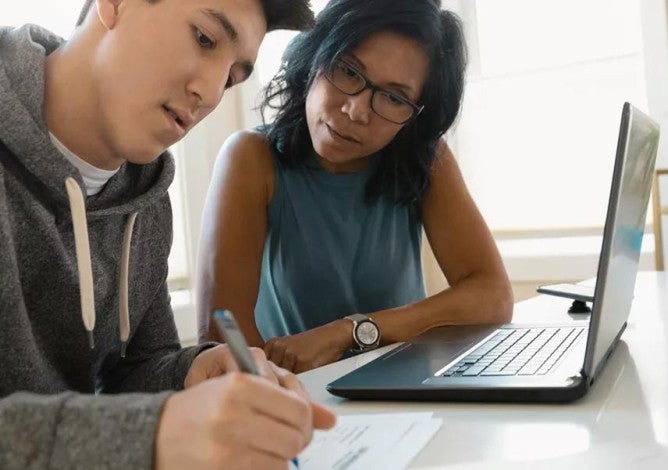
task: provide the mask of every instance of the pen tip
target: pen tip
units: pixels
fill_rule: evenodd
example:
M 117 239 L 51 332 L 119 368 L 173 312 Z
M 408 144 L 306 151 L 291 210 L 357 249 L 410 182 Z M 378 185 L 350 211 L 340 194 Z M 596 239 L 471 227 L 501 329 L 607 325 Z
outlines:
M 125 358 L 126 355 L 127 341 L 122 341 L 121 344 L 121 357 L 124 358 Z
M 89 343 L 91 349 L 94 349 L 94 340 L 93 331 L 88 331 L 88 335 Z

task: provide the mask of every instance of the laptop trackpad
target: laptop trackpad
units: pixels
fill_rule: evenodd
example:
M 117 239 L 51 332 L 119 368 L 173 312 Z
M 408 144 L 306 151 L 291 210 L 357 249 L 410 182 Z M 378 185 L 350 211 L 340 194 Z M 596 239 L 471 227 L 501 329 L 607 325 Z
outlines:
M 467 326 L 441 327 L 432 329 L 336 381 L 336 385 L 340 387 L 362 387 L 366 388 L 383 387 L 401 387 L 419 384 L 480 341 L 488 336 L 498 329 L 499 325 Z
M 425 343 L 461 343 L 464 347 L 468 344 L 472 345 L 482 340 L 498 329 L 501 325 L 460 325 L 456 326 L 449 326 L 433 328 L 418 336 L 409 341 L 414 344 Z

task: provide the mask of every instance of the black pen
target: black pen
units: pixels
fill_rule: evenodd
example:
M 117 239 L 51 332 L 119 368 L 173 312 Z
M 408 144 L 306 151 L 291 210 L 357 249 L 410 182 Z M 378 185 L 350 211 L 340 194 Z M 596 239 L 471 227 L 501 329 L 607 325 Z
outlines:
M 213 316 L 219 331 L 230 351 L 240 371 L 254 375 L 260 375 L 258 369 L 257 365 L 239 328 L 231 311 L 227 310 L 216 310 Z M 299 468 L 298 458 L 296 457 L 291 460 L 295 467 Z

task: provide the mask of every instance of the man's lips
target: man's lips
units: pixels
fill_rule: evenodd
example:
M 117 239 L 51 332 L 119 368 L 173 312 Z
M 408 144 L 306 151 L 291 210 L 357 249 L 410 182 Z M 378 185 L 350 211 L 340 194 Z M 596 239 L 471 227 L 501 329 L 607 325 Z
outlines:
M 195 120 L 193 116 L 190 112 L 179 108 L 174 106 L 166 105 L 162 105 L 163 109 L 173 118 L 176 123 L 182 130 L 187 131 L 191 128 Z
M 339 132 L 336 130 L 330 125 L 326 123 L 325 124 L 330 134 L 341 139 L 351 143 L 358 144 L 361 142 L 352 136 L 347 135 Z

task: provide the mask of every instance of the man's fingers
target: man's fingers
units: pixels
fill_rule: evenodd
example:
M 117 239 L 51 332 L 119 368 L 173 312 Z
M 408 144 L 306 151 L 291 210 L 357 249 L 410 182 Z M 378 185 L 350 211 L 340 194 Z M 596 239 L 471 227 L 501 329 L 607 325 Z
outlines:
M 312 406 L 313 420 L 313 425 L 314 429 L 329 429 L 333 427 L 336 423 L 337 418 L 335 414 L 328 408 L 316 402 L 311 402 Z
M 288 468 L 286 464 L 286 460 L 263 452 L 256 451 L 247 456 L 241 456 L 233 468 L 254 469 L 263 469 L 274 470 L 272 469 L 282 470 Z M 214 468 L 221 468 L 216 465 Z M 244 450 L 248 453 L 248 448 Z
M 301 396 L 310 401 L 312 406 L 313 420 L 313 427 L 316 429 L 329 429 L 335 425 L 336 421 L 336 415 L 328 408 L 316 402 L 312 402 L 310 396 L 297 376 L 274 364 L 270 363 L 281 387 L 297 392 Z
M 252 347 L 248 349 L 250 349 L 251 353 L 256 361 L 258 362 L 262 361 L 266 361 L 267 357 L 263 349 L 255 347 Z
M 309 434 L 302 429 L 296 429 L 284 423 L 263 415 L 255 415 L 252 421 L 237 432 L 239 436 L 244 442 L 248 442 L 252 448 L 264 453 L 280 458 L 284 461 L 290 460 L 302 451 L 308 443 L 307 437 Z
M 258 368 L 259 374 L 270 381 L 275 384 L 279 384 L 278 378 L 276 376 L 270 364 L 267 360 L 265 353 L 262 349 L 253 347 L 250 350 L 253 357 Z
M 184 388 L 189 388 L 205 380 L 222 375 L 227 372 L 239 370 L 226 345 L 220 345 L 213 348 L 202 351 L 193 361 L 184 381 Z
M 280 385 L 279 379 L 275 374 L 273 369 L 271 365 L 273 363 L 266 361 L 258 362 L 258 368 L 259 372 L 262 377 L 276 385 Z
M 277 387 L 263 378 L 244 374 L 234 374 L 230 379 L 233 383 L 233 388 L 239 389 L 237 395 L 246 399 L 249 406 L 259 413 L 280 421 L 306 434 L 306 440 L 310 441 L 312 430 L 312 416 L 311 403 L 305 398 L 299 394 L 286 389 Z
M 208 378 L 206 372 L 203 368 L 191 367 L 186 376 L 184 380 L 184 388 L 187 389 L 200 383 Z
M 297 377 L 292 373 L 276 365 L 272 362 L 269 362 L 272 368 L 275 375 L 278 379 L 279 384 L 283 387 L 290 390 L 294 391 L 298 393 L 303 397 L 308 398 L 308 394 L 302 384 Z

